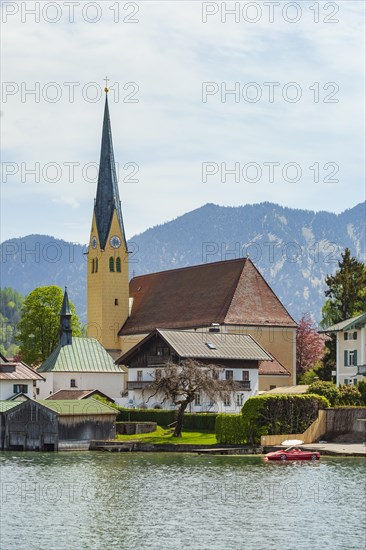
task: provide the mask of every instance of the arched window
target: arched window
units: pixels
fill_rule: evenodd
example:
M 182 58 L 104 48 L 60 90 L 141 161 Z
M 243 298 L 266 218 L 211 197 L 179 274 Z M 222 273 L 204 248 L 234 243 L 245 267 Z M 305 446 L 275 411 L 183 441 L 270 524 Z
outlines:
M 98 258 L 96 258 L 95 263 L 95 273 L 99 272 L 98 271 Z
M 114 258 L 112 257 L 110 257 L 109 262 L 109 266 L 110 272 L 114 272 Z
M 116 271 L 120 273 L 121 271 L 121 261 L 120 257 L 117 257 L 116 262 Z
M 95 261 L 96 260 L 92 259 L 92 273 L 96 272 L 95 271 Z

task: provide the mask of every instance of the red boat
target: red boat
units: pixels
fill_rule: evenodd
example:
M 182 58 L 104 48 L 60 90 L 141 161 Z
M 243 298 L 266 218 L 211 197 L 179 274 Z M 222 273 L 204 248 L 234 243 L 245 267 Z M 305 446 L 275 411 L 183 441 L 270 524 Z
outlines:
M 320 459 L 320 453 L 316 451 L 312 451 L 302 450 L 294 447 L 290 447 L 284 450 L 283 449 L 274 452 L 268 453 L 265 457 L 266 460 L 276 461 L 299 460 L 307 460 L 314 461 Z

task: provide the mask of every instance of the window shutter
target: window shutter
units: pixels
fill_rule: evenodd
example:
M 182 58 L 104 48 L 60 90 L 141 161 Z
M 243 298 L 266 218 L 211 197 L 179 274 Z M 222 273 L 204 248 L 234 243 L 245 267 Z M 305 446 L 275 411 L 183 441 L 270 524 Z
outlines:
M 356 366 L 357 366 L 357 350 L 354 350 L 353 361 L 353 365 Z
M 344 332 L 344 340 L 348 340 L 348 333 L 346 332 Z
M 353 334 L 353 339 L 356 340 L 357 340 L 357 332 L 356 330 Z
M 344 352 L 344 366 L 348 366 L 348 352 L 346 349 Z

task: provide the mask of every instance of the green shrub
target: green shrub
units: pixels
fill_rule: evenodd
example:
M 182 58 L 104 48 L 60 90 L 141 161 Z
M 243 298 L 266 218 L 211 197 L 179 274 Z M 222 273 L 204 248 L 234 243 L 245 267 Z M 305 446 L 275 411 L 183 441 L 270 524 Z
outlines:
M 356 385 L 339 385 L 339 396 L 336 405 L 341 406 L 357 406 L 362 405 L 362 396 L 359 390 Z
M 329 401 L 331 406 L 334 407 L 339 397 L 339 390 L 336 385 L 332 382 L 321 381 L 317 381 L 310 385 L 307 391 L 308 394 L 315 394 L 323 396 Z
M 363 406 L 366 406 L 366 380 L 365 380 L 358 382 L 357 386 L 356 386 L 359 391 L 361 395 L 361 401 Z
M 185 413 L 183 421 L 183 428 L 188 430 L 197 431 L 206 431 L 215 432 L 215 422 L 217 417 L 217 413 Z
M 328 400 L 323 396 L 311 394 L 297 395 L 286 394 L 268 395 L 269 394 L 249 398 L 245 403 L 242 409 L 242 413 L 244 422 L 244 433 L 246 440 L 250 443 L 259 443 L 262 435 L 273 435 L 297 433 L 303 433 L 317 418 L 319 409 L 328 408 L 330 404 Z
M 163 426 L 167 426 L 176 420 L 176 410 L 150 409 L 132 409 L 119 407 L 119 413 L 117 417 L 117 421 L 136 421 L 157 422 L 158 425 Z M 184 415 L 183 426 L 184 429 L 195 431 L 209 431 L 214 432 L 215 426 L 216 413 L 187 413 Z
M 241 414 L 218 414 L 216 419 L 215 428 L 216 438 L 218 443 L 223 444 L 242 444 L 246 443 L 246 439 L 244 431 L 244 420 Z
M 176 410 L 150 409 L 136 409 L 124 408 L 120 407 L 119 410 L 120 411 L 117 417 L 117 421 L 146 421 L 157 422 L 158 425 L 163 426 L 167 426 L 175 421 L 176 414 Z

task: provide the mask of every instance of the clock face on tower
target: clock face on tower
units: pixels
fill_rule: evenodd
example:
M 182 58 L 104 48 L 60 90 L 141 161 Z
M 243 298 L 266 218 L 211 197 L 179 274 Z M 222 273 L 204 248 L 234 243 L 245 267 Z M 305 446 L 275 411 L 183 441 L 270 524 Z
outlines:
M 110 239 L 110 243 L 111 247 L 112 247 L 116 249 L 120 247 L 121 243 L 121 239 L 117 236 L 112 236 Z
M 94 250 L 97 246 L 97 238 L 94 236 L 91 241 L 91 245 Z

